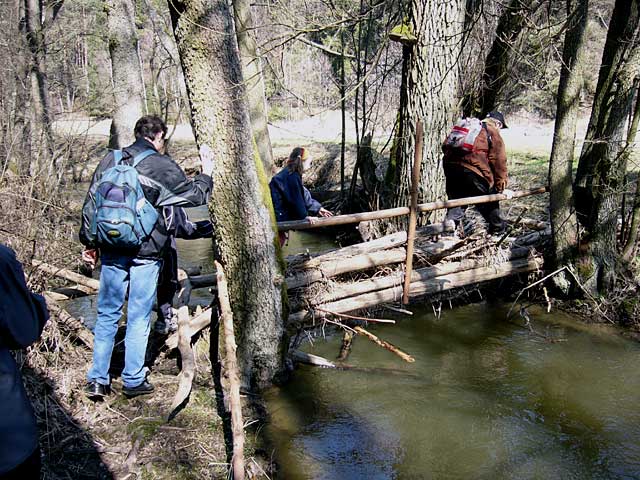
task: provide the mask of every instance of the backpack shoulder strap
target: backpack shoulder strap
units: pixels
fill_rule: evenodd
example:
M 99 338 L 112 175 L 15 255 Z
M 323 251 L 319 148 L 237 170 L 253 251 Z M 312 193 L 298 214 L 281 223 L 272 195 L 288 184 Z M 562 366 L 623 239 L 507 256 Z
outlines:
M 133 160 L 132 165 L 134 168 L 143 160 L 149 156 L 155 153 L 156 153 L 156 151 L 151 149 L 148 149 L 144 151 L 135 156 Z
M 122 150 L 113 150 L 114 162 L 114 166 L 115 166 L 119 165 L 122 159 L 123 155 L 123 154 Z

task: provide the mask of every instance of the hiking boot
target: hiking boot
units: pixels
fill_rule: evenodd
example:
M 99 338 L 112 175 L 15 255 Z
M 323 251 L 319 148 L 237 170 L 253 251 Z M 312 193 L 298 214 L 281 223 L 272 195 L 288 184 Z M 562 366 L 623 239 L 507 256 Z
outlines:
M 141 395 L 149 394 L 154 391 L 154 387 L 151 383 L 146 380 L 145 379 L 142 383 L 134 387 L 124 387 L 122 391 L 125 396 L 132 398 Z
M 83 390 L 86 396 L 91 399 L 96 400 L 101 399 L 105 397 L 111 393 L 110 385 L 104 385 L 99 383 L 95 381 L 91 381 L 86 384 Z

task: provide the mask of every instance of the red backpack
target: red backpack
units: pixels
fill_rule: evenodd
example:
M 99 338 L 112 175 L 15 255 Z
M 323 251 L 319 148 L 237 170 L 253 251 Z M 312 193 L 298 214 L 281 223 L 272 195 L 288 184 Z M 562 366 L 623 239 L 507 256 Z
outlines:
M 458 152 L 463 155 L 474 151 L 474 146 L 477 138 L 483 127 L 486 130 L 489 144 L 491 147 L 491 137 L 486 129 L 486 125 L 476 118 L 471 117 L 469 118 L 462 118 L 457 121 L 444 141 L 444 147 Z

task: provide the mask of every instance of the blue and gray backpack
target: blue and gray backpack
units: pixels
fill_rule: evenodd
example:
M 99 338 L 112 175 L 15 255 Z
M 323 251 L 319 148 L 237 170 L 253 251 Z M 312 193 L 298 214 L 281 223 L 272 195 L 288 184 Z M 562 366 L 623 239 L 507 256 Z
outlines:
M 99 247 L 123 249 L 133 249 L 140 246 L 150 235 L 158 218 L 158 213 L 154 207 L 145 197 L 136 169 L 137 164 L 152 154 L 157 153 L 149 148 L 133 158 L 132 165 L 121 164 L 123 154 L 121 150 L 114 150 L 114 166 L 105 170 L 95 188 L 95 212 L 91 227 L 91 234 Z

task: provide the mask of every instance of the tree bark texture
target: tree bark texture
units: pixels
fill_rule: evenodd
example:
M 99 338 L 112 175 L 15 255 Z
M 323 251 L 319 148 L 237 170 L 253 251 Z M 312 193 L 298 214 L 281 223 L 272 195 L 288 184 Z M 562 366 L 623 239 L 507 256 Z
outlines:
M 640 0 L 616 0 L 608 31 L 590 120 L 578 167 L 574 188 L 575 201 L 579 220 L 590 234 L 590 254 L 579 271 L 589 288 L 604 291 L 612 287 L 617 256 L 617 236 L 618 202 L 624 173 L 623 168 L 624 152 L 626 144 L 626 122 L 633 105 L 634 82 L 639 74 L 640 60 L 639 38 Z
M 636 189 L 633 202 L 631 224 L 629 228 L 629 236 L 625 244 L 623 251 L 623 258 L 627 261 L 629 261 L 635 249 L 638 236 L 638 229 L 640 226 L 640 179 L 636 179 Z M 630 151 L 633 147 L 637 135 L 638 127 L 640 123 L 640 84 L 636 88 L 636 103 L 632 120 L 628 133 L 627 144 L 625 150 L 625 155 L 629 155 Z
M 588 0 L 567 0 L 568 14 L 557 99 L 556 119 L 554 129 L 554 137 L 549 166 L 550 204 L 550 216 L 553 235 L 553 250 L 552 254 L 554 265 L 550 268 L 555 268 L 569 259 L 571 251 L 577 244 L 577 222 L 573 205 L 572 172 L 579 104 L 583 81 L 583 66 L 586 50 L 586 33 L 588 21 Z
M 136 121 L 143 115 L 143 78 L 138 50 L 138 38 L 135 21 L 135 0 L 107 0 L 105 6 L 107 17 L 108 40 L 112 71 L 114 111 L 113 109 L 109 146 L 116 149 L 124 147 L 134 142 L 134 128 Z
M 25 30 L 27 42 L 31 55 L 31 71 L 36 78 L 32 78 L 32 108 L 35 116 L 33 119 L 31 132 L 32 140 L 43 147 L 32 163 L 31 171 L 32 175 L 42 172 L 48 184 L 51 179 L 59 179 L 62 173 L 58 168 L 54 155 L 54 141 L 52 129 L 52 121 L 49 90 L 49 84 L 46 65 L 46 48 L 45 33 L 42 20 L 42 3 L 38 0 L 25 0 Z
M 238 339 L 238 359 L 245 388 L 260 388 L 269 385 L 272 379 L 283 370 L 285 347 L 283 321 L 283 288 L 283 265 L 278 262 L 275 232 L 275 222 L 269 189 L 260 158 L 254 153 L 249 117 L 233 21 L 228 3 L 224 1 L 189 0 L 169 3 L 177 43 L 185 76 L 197 143 L 211 145 L 216 156 L 213 178 L 215 187 L 209 208 L 214 226 L 214 237 L 217 248 L 216 254 L 225 268 Z
M 253 21 L 251 7 L 249 0 L 233 0 L 233 10 L 238 44 L 242 65 L 242 69 L 246 92 L 253 138 L 259 155 L 267 175 L 271 175 L 274 166 L 272 148 L 267 124 L 268 120 L 268 114 L 261 60 L 257 43 L 252 35 Z
M 442 198 L 445 192 L 444 179 L 441 163 L 441 144 L 454 119 L 457 101 L 458 70 L 456 64 L 461 48 L 464 10 L 460 1 L 439 2 L 434 0 L 412 0 L 409 20 L 418 42 L 412 47 L 405 46 L 406 80 L 406 101 L 401 101 L 398 133 L 392 153 L 387 180 L 386 207 L 408 207 L 416 132 L 416 122 L 420 119 L 425 127 L 419 195 L 423 202 Z M 403 218 L 393 222 L 396 230 L 406 230 L 407 219 Z M 421 216 L 421 222 L 432 221 L 443 213 L 433 213 Z

